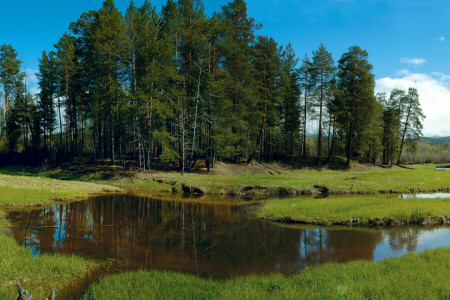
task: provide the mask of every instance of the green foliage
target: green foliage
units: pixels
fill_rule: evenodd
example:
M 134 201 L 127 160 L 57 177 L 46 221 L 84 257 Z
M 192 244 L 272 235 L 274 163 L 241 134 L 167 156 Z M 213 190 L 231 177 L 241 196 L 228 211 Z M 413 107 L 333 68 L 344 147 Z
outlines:
M 444 299 L 450 297 L 450 283 L 441 276 L 448 273 L 450 268 L 450 249 L 438 249 L 418 254 L 410 253 L 400 258 L 390 258 L 377 263 L 366 261 L 357 261 L 341 264 L 327 264 L 322 266 L 309 268 L 300 274 L 288 277 L 277 274 L 262 276 L 252 276 L 220 281 L 201 279 L 194 276 L 167 272 L 145 271 L 118 274 L 102 278 L 99 283 L 93 284 L 82 298 L 83 299 L 230 299 L 379 299 L 404 299 L 411 298 Z
M 345 133 L 347 157 L 347 165 L 350 166 L 351 159 L 355 154 L 358 159 L 362 157 L 364 152 L 368 150 L 370 144 L 371 126 L 372 120 L 377 117 L 376 111 L 377 105 L 374 93 L 375 81 L 372 73 L 372 65 L 369 64 L 367 51 L 361 49 L 357 45 L 349 48 L 348 52 L 344 53 L 339 61 L 338 74 L 338 90 L 334 105 L 338 107 L 336 120 L 339 128 Z
M 43 52 L 38 73 L 40 92 L 36 100 L 26 93 L 17 52 L 7 44 L 0 48 L 0 84 L 7 104 L 0 111 L 0 139 L 6 137 L 11 152 L 25 151 L 35 160 L 56 162 L 67 156 L 88 154 L 95 159 L 110 159 L 112 164 L 121 163 L 130 158 L 146 170 L 153 169 L 153 159 L 179 165 L 181 172 L 194 170 L 196 162 L 202 162 L 209 171 L 218 160 L 248 163 L 254 159 L 271 162 L 275 160 L 296 164 L 301 156 L 317 156 L 318 165 L 326 155 L 328 163 L 335 156 L 347 156 L 347 166 L 353 158 L 361 162 L 393 162 L 401 157 L 403 147 L 412 152 L 421 134 L 423 115 L 420 109 L 419 96 L 415 89 L 397 93 L 387 106 L 375 101 L 372 68 L 368 61 L 368 53 L 357 46 L 351 47 L 340 59 L 337 68 L 331 53 L 322 44 L 298 66 L 298 59 L 291 45 L 279 45 L 273 38 L 255 34 L 261 25 L 248 15 L 246 1 L 234 0 L 222 6 L 220 11 L 207 16 L 200 0 L 168 0 L 159 13 L 148 0 L 138 7 L 132 1 L 124 14 L 119 11 L 112 0 L 105 0 L 101 9 L 83 13 L 54 44 L 54 51 Z M 307 125 L 310 121 L 318 124 L 318 132 L 313 134 Z

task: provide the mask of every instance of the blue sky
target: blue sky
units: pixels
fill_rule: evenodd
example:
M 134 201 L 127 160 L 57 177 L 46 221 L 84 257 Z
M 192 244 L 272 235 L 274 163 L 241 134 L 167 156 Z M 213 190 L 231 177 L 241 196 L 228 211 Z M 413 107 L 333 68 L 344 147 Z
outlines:
M 450 112 L 450 44 L 450 1 L 437 0 L 260 0 L 247 0 L 248 14 L 264 25 L 257 33 L 274 37 L 278 42 L 284 44 L 291 41 L 298 55 L 302 57 L 316 48 L 322 43 L 332 52 L 336 61 L 351 45 L 357 45 L 368 51 L 377 81 L 377 91 L 388 91 L 394 87 L 406 88 L 410 86 L 417 87 L 427 119 L 425 123 L 424 133 L 428 135 L 450 135 L 450 120 L 444 112 Z M 6 43 L 12 45 L 18 50 L 31 79 L 35 80 L 32 75 L 37 68 L 37 59 L 43 50 L 49 51 L 62 33 L 66 31 L 70 22 L 76 20 L 84 11 L 101 8 L 102 0 L 24 0 L 10 1 L 0 0 L 0 44 Z M 208 15 L 217 10 L 228 1 L 203 0 Z M 119 10 L 124 11 L 129 4 L 129 0 L 115 0 Z M 159 11 L 165 0 L 153 0 L 152 3 Z M 140 5 L 144 0 L 135 0 L 136 5 Z

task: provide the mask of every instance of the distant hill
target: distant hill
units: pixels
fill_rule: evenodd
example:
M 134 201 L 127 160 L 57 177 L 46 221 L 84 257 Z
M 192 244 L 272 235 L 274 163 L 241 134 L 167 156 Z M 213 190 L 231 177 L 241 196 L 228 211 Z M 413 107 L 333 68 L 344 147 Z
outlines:
M 442 144 L 446 144 L 450 145 L 450 136 L 446 136 L 444 137 L 422 137 L 422 141 L 425 142 L 429 143 Z

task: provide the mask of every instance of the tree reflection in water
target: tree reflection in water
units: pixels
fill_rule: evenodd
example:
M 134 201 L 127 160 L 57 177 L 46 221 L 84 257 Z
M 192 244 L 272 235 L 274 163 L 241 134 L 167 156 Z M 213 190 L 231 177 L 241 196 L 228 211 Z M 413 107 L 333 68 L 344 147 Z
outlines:
M 62 205 L 54 205 L 38 210 L 18 212 L 10 212 L 7 217 L 13 225 L 8 234 L 37 254 L 43 252 L 53 252 L 73 254 L 102 259 L 111 258 L 119 260 L 131 268 L 149 268 L 163 270 L 174 270 L 192 273 L 207 277 L 231 277 L 246 274 L 280 272 L 286 274 L 298 273 L 306 267 L 331 261 L 342 262 L 357 259 L 374 260 L 375 247 L 386 242 L 392 251 L 406 247 L 408 251 L 414 251 L 418 244 L 418 237 L 428 229 L 410 228 L 384 230 L 338 229 L 284 227 L 248 218 L 245 207 L 222 204 L 205 204 L 182 202 L 161 201 L 143 197 L 116 195 L 117 196 L 96 197 L 89 200 Z M 450 237 L 449 228 L 440 228 L 438 232 Z M 434 245 L 424 245 L 429 248 Z

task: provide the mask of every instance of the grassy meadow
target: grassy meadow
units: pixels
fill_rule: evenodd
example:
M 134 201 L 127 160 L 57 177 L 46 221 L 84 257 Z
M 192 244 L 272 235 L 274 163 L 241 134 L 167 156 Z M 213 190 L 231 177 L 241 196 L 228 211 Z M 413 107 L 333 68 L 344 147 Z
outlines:
M 448 299 L 450 295 L 450 281 L 446 280 L 445 274 L 450 274 L 450 249 L 439 249 L 425 252 L 419 254 L 409 253 L 399 258 L 391 258 L 375 263 L 367 261 L 357 261 L 341 264 L 329 264 L 310 268 L 299 274 L 287 277 L 280 275 L 252 276 L 223 281 L 207 280 L 193 276 L 167 272 L 143 271 L 132 273 L 124 273 L 106 277 L 91 286 L 82 298 L 86 300 L 91 299 L 101 300 L 122 299 L 300 299 Z
M 261 207 L 254 212 L 256 216 L 263 219 L 280 222 L 296 222 L 312 224 L 331 225 L 343 225 L 352 224 L 352 220 L 355 225 L 379 225 L 436 224 L 449 223 L 448 215 L 450 215 L 450 198 L 421 199 L 419 198 L 403 198 L 399 195 L 348 195 L 346 196 L 331 196 L 324 198 L 317 198 L 305 197 L 301 198 L 269 200 L 262 202 Z

